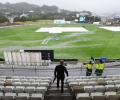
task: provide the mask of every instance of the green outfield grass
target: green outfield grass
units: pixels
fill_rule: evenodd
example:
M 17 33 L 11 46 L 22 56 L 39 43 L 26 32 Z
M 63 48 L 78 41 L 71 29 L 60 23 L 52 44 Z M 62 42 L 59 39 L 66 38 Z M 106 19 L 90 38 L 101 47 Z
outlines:
M 119 47 L 120 41 L 120 32 L 114 32 L 101 29 L 97 26 L 88 24 L 82 24 L 64 25 L 56 25 L 52 24 L 52 21 L 41 21 L 37 22 L 27 22 L 23 24 L 31 24 L 33 25 L 16 27 L 5 28 L 1 28 L 0 31 L 0 57 L 3 58 L 3 50 L 7 48 L 10 49 L 21 49 L 21 47 L 33 47 L 37 48 L 44 49 L 44 46 L 49 49 L 54 49 L 55 51 L 55 58 L 76 58 L 83 61 L 84 60 L 86 60 L 90 58 L 90 56 L 94 56 L 96 58 L 100 57 L 115 58 L 119 58 L 120 56 L 120 45 Z M 49 27 L 56 26 L 70 27 L 82 26 L 89 30 L 89 33 L 92 33 L 90 34 L 81 34 L 77 36 L 69 37 L 67 36 L 75 33 L 64 33 L 58 34 L 40 33 L 36 33 L 35 31 L 41 27 Z M 51 38 L 53 39 L 49 40 L 47 44 L 44 44 L 42 43 L 44 39 L 48 39 L 46 38 Z

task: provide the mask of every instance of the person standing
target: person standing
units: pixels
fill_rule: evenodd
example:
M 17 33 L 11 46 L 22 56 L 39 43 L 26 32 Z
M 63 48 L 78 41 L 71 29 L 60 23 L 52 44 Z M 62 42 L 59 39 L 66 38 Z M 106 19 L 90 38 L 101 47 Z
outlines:
M 64 65 L 64 61 L 62 60 L 61 59 L 60 63 L 61 64 L 56 66 L 54 71 L 54 75 L 57 79 L 57 88 L 59 88 L 59 83 L 61 80 L 61 93 L 63 93 L 64 89 L 63 91 L 64 85 L 65 74 L 65 72 L 68 77 L 68 72 L 65 66 Z
M 101 76 L 104 70 L 105 66 L 104 62 L 100 60 L 99 61 L 96 65 L 96 70 L 95 74 L 96 72 L 96 76 Z
M 93 64 L 92 61 L 89 61 L 88 65 L 87 63 L 86 66 L 86 76 L 90 76 L 92 73 L 93 68 Z

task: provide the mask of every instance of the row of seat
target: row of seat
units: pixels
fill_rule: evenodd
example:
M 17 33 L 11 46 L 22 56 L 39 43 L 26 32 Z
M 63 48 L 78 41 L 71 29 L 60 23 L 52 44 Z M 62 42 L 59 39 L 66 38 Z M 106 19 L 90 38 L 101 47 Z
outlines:
M 82 92 L 86 93 L 97 92 L 103 92 L 116 91 L 120 91 L 120 84 L 116 85 L 107 85 L 103 86 L 103 85 L 89 86 L 73 86 L 71 87 L 72 91 L 76 93 L 77 90 L 78 93 Z
M 89 85 L 95 86 L 96 85 L 115 85 L 120 84 L 120 80 L 111 81 L 113 80 L 109 81 L 102 80 L 92 81 L 87 82 L 81 81 L 77 81 L 79 80 L 75 81 L 68 82 L 69 86 L 76 85 L 88 86 Z
M 19 94 L 13 93 L 4 93 L 0 92 L 0 100 L 44 100 L 44 95 L 40 93 L 31 93 L 33 94 L 25 93 L 17 93 Z
M 69 83 L 70 82 L 84 82 L 95 81 L 99 80 L 110 81 L 117 81 L 115 80 L 120 81 L 120 78 L 119 78 L 113 77 L 115 78 L 95 78 L 87 79 L 75 78 L 70 78 L 65 81 Z
M 38 87 L 30 86 L 32 87 L 28 86 L 27 87 L 21 86 L 15 86 L 17 87 L 13 86 L 7 86 L 3 87 L 5 86 L 0 86 L 0 91 L 3 92 L 11 92 L 20 93 L 24 92 L 29 93 L 41 93 L 45 94 L 46 90 L 47 92 L 47 87 Z
M 88 81 L 90 80 L 93 79 L 93 80 L 101 78 L 106 80 L 110 80 L 112 78 L 112 79 L 120 79 L 120 75 L 106 75 L 106 76 L 70 76 L 66 78 L 67 81 L 68 79 L 82 79 L 87 81 L 88 80 Z M 87 80 L 86 80 L 87 79 Z
M 45 77 L 41 76 L 43 77 L 39 76 L 0 76 L 0 78 L 7 78 L 5 79 L 9 78 L 10 80 L 10 78 L 15 79 L 13 78 L 17 79 L 15 78 L 26 79 L 51 79 L 53 78 L 48 76 L 46 77 Z
M 99 92 L 95 92 L 88 94 L 90 93 L 78 93 L 76 97 L 77 100 L 120 100 L 120 96 L 119 92 L 117 93 L 112 91 L 110 92 L 104 92 L 106 93 Z
M 18 82 L 49 82 L 50 84 L 51 80 L 46 79 L 42 80 L 43 79 L 35 79 L 37 80 L 32 79 L 26 80 L 28 79 L 0 79 L 0 81 L 5 81 Z
M 12 82 L 6 81 L 8 82 L 0 82 L 0 86 L 37 86 L 35 87 L 39 86 L 43 86 L 47 87 L 51 84 L 50 83 L 46 82 L 30 82 L 32 83 L 28 82 Z

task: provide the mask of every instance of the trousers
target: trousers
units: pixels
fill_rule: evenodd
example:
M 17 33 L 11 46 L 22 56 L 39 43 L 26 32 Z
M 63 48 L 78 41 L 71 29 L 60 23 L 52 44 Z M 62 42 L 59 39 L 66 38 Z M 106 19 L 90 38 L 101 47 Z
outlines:
M 64 78 L 57 78 L 57 88 L 59 88 L 59 84 L 61 80 L 61 93 L 63 93 L 64 89 L 63 90 L 64 86 Z

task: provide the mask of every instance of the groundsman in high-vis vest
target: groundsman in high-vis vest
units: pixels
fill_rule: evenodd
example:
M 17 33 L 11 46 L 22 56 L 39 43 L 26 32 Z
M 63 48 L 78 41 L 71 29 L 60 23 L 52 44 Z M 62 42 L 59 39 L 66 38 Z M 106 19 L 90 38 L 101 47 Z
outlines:
M 87 65 L 86 63 L 86 76 L 90 76 L 92 74 L 93 64 L 91 60 Z
M 104 71 L 105 65 L 103 62 L 100 62 L 96 64 L 96 74 L 98 75 L 102 75 L 103 71 Z

